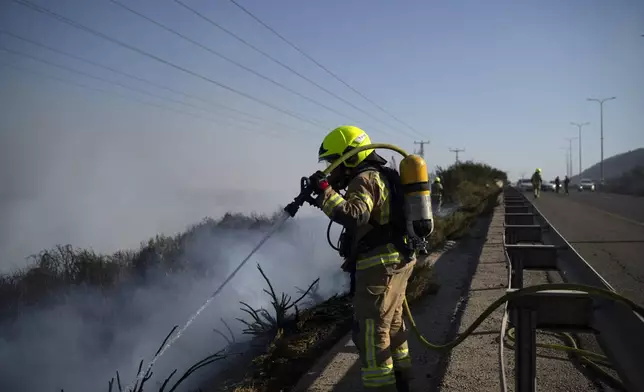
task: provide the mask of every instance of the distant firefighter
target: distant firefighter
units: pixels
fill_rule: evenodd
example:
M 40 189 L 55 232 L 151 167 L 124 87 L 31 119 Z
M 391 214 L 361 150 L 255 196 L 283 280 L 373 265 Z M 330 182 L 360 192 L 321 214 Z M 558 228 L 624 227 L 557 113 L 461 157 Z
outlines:
M 431 198 L 432 206 L 435 211 L 439 212 L 442 204 L 443 196 L 443 192 L 444 192 L 440 177 L 436 177 L 434 181 L 431 186 Z
M 561 185 L 559 176 L 557 176 L 554 181 L 555 182 L 556 192 L 557 193 L 559 193 L 560 189 L 560 185 Z
M 542 183 L 541 169 L 537 168 L 533 174 L 531 178 L 532 186 L 533 184 L 533 189 L 534 197 L 537 198 L 540 196 L 541 187 Z

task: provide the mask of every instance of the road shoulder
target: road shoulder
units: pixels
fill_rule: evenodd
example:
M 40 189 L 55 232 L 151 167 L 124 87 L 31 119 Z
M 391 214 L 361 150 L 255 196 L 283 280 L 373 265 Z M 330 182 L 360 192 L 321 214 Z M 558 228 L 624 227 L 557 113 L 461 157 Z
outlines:
M 499 353 L 500 331 L 504 310 L 501 306 L 496 310 L 461 344 L 447 354 L 447 366 L 439 386 L 432 390 L 451 391 L 501 391 L 501 372 Z M 458 333 L 464 332 L 488 306 L 505 293 L 508 286 L 507 264 L 503 244 L 503 236 L 504 210 L 502 205 L 495 209 L 487 236 L 471 282 L 470 290 L 465 296 L 463 314 L 459 321 Z M 589 379 L 577 362 L 570 361 L 567 355 L 562 352 L 539 348 L 537 354 L 537 389 L 555 392 L 582 391 L 597 390 L 598 384 Z M 557 272 L 524 271 L 524 286 L 560 282 L 560 278 Z M 505 338 L 504 359 L 508 391 L 514 391 L 514 356 L 513 343 Z M 565 342 L 550 334 L 538 333 L 537 343 L 565 344 Z

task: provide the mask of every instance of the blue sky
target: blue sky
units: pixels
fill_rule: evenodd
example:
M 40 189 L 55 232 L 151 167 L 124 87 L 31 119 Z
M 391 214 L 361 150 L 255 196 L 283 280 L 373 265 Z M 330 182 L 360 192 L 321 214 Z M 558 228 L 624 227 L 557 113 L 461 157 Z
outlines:
M 61 241 L 107 249 L 135 243 L 159 231 L 175 231 L 205 215 L 217 215 L 228 209 L 267 211 L 289 200 L 297 189 L 299 178 L 317 169 L 316 152 L 322 138 L 332 127 L 346 123 L 361 125 L 376 142 L 391 142 L 411 151 L 415 140 L 430 140 L 425 153 L 429 166 L 452 164 L 454 157 L 449 148 L 465 148 L 460 158 L 483 161 L 509 172 L 512 178 L 541 166 L 546 177 L 565 174 L 564 137 L 576 137 L 577 130 L 569 122 L 592 122 L 583 132 L 584 167 L 599 161 L 599 106 L 585 98 L 617 96 L 604 106 L 605 157 L 644 146 L 644 3 L 636 0 L 618 1 L 326 1 L 322 2 L 238 0 L 242 5 L 372 100 L 419 132 L 415 133 L 351 91 L 272 34 L 229 1 L 182 0 L 186 4 L 369 114 L 358 111 L 262 56 L 171 0 L 120 0 L 137 11 L 341 114 L 333 113 L 232 64 L 180 38 L 106 0 L 32 0 L 57 13 L 211 79 L 227 85 L 270 104 L 320 122 L 321 126 L 311 125 L 10 1 L 0 3 L 0 29 L 194 96 L 245 111 L 263 119 L 259 126 L 228 119 L 228 112 L 110 72 L 0 34 L 0 46 L 145 91 L 208 109 L 203 111 L 130 91 L 0 50 L 0 63 L 115 92 L 131 98 L 117 98 L 2 66 L 0 74 L 0 146 L 3 182 L 2 209 L 12 217 L 0 230 L 16 236 L 2 244 L 13 256 Z M 212 122 L 140 104 L 131 99 L 144 100 L 217 120 Z M 572 155 L 577 172 L 577 142 Z M 18 241 L 30 234 L 39 240 Z

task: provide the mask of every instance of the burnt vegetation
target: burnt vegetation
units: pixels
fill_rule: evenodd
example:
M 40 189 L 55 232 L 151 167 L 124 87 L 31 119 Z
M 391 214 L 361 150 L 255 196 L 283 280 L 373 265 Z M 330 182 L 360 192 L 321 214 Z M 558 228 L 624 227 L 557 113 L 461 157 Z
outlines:
M 98 254 L 91 250 L 74 248 L 70 245 L 60 245 L 30 257 L 30 266 L 12 274 L 0 276 L 0 321 L 9 320 L 28 307 L 45 306 L 64 300 L 70 289 L 94 288 L 104 291 L 115 290 L 122 285 L 145 281 L 151 273 L 161 271 L 166 277 L 185 270 L 202 268 L 201 264 L 187 257 L 185 250 L 203 234 L 216 235 L 227 230 L 259 230 L 270 227 L 279 216 L 280 211 L 273 216 L 227 214 L 219 220 L 208 218 L 175 236 L 156 235 L 134 251 L 119 251 L 110 255 Z M 209 380 L 203 390 L 267 391 L 287 389 L 293 386 L 319 357 L 350 330 L 352 313 L 349 297 L 341 292 L 327 299 L 318 293 L 319 279 L 302 286 L 295 286 L 298 296 L 293 298 L 274 286 L 261 266 L 256 265 L 265 285 L 264 291 L 269 299 L 269 308 L 256 309 L 242 301 L 239 308 L 248 316 L 237 320 L 243 327 L 243 333 L 251 336 L 254 342 L 252 359 L 243 369 L 243 373 L 221 371 L 227 375 L 235 374 L 234 381 L 218 375 Z M 436 218 L 435 229 L 430 242 L 432 249 L 437 249 L 446 241 L 462 237 L 479 215 L 491 210 L 500 190 L 498 182 L 506 183 L 507 178 L 504 172 L 481 163 L 465 162 L 445 168 L 438 168 L 437 173 L 441 178 L 447 198 L 461 206 L 448 217 Z M 176 368 L 156 390 L 163 392 L 173 392 L 197 370 L 224 359 L 231 360 L 230 366 L 239 369 L 239 364 L 232 358 L 237 341 L 229 323 L 222 319 L 225 330 L 212 326 L 213 333 L 223 337 L 229 346 L 202 359 L 187 369 L 178 378 Z M 410 303 L 439 290 L 439 284 L 433 280 L 432 266 L 418 264 L 409 282 L 407 296 Z M 122 392 L 126 389 L 117 371 L 115 377 L 107 381 L 105 390 Z M 152 377 L 152 370 L 141 377 L 134 390 L 138 392 L 156 389 L 145 383 Z M 159 352 L 175 331 L 176 325 L 159 347 Z M 142 371 L 144 362 L 140 361 L 138 373 Z

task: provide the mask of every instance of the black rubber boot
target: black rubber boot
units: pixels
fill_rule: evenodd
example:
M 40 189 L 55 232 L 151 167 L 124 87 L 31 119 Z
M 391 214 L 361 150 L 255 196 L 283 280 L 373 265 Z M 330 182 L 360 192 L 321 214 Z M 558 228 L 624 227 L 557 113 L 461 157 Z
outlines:
M 398 371 L 395 371 L 396 387 L 398 392 L 410 392 L 410 387 L 408 379 L 404 377 L 402 373 Z

